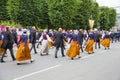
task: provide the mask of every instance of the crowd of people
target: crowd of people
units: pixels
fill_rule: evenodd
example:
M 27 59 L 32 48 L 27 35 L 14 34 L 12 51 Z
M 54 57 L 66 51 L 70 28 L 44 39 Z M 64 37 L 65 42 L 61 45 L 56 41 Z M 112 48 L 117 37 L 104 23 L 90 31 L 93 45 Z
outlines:
M 18 39 L 18 34 L 16 30 L 16 28 L 12 28 L 12 30 L 10 26 L 7 26 L 5 30 L 1 30 L 0 33 L 0 61 L 1 63 L 5 62 L 4 59 L 8 53 L 6 52 L 8 48 L 9 49 L 12 59 L 12 60 L 17 62 L 17 65 L 19 65 L 22 63 L 27 62 L 31 62 L 31 63 L 35 60 L 31 58 L 31 52 L 33 48 L 35 54 L 40 54 L 41 56 L 45 56 L 49 55 L 49 49 L 51 48 L 55 48 L 55 53 L 54 51 L 55 57 L 56 58 L 58 58 L 58 52 L 59 48 L 61 49 L 61 53 L 62 57 L 68 56 L 71 60 L 74 60 L 75 57 L 81 58 L 81 54 L 79 54 L 85 51 L 89 54 L 91 54 L 95 53 L 94 50 L 94 49 L 101 48 L 102 45 L 105 49 L 110 49 L 110 43 L 112 43 L 118 41 L 119 41 L 120 36 L 119 32 L 116 33 L 112 31 L 104 31 L 96 30 L 98 29 L 92 30 L 92 29 L 87 31 L 85 30 L 80 29 L 78 30 L 65 30 L 61 28 L 57 29 L 59 30 L 54 30 L 50 29 L 49 31 L 45 29 L 46 30 L 41 30 L 38 32 L 36 31 L 36 27 L 34 26 L 31 28 L 30 33 L 28 36 L 28 31 L 27 29 L 23 29 L 23 32 L 21 36 L 20 34 L 20 39 Z M 17 52 L 15 52 L 13 51 L 14 47 L 18 47 Z M 66 53 L 65 53 L 66 45 L 69 45 L 67 49 Z M 40 50 L 40 52 L 37 52 L 36 48 L 39 48 Z M 31 44 L 31 47 L 28 45 Z M 38 47 L 41 46 L 40 48 Z M 94 45 L 95 43 L 95 47 Z

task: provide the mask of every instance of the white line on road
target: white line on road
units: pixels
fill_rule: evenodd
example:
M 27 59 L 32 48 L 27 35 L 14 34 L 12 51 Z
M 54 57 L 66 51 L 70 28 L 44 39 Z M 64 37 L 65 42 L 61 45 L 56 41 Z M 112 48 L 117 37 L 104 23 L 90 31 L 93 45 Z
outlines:
M 59 64 L 54 66 L 53 66 L 45 69 L 34 72 L 20 77 L 13 79 L 14 80 L 20 80 L 27 77 L 40 73 L 53 69 L 59 67 L 63 65 Z

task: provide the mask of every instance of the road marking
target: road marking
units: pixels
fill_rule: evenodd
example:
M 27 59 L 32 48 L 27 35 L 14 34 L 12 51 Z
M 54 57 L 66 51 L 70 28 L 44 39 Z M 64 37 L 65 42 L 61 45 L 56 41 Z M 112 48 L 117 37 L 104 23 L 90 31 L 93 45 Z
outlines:
M 61 66 L 63 65 L 59 64 L 54 66 L 53 66 L 45 69 L 34 72 L 20 77 L 13 79 L 14 80 L 22 80 L 22 79 L 33 75 L 47 71 Z

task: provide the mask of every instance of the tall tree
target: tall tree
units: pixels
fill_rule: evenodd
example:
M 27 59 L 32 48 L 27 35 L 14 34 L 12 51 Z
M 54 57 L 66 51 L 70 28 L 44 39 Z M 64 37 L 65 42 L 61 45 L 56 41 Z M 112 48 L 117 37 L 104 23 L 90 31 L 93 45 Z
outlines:
M 7 6 L 6 8 L 7 4 L 7 1 L 9 0 L 0 0 L 0 20 L 7 21 L 5 20 L 9 20 L 9 17 L 7 11 Z
M 72 28 L 72 23 L 73 25 L 72 21 L 73 23 L 72 18 L 73 20 L 75 13 L 76 15 L 76 7 L 75 0 L 55 0 L 57 1 L 53 1 L 49 7 L 50 12 L 49 13 L 51 22 L 54 27 L 59 27 L 68 28 Z
M 110 21 L 109 23 L 109 8 L 104 6 L 103 6 L 101 7 L 100 8 L 100 28 L 106 30 L 108 30 L 110 28 L 109 25 Z
M 85 29 L 89 29 L 89 19 L 90 19 L 92 15 L 92 12 L 93 8 L 92 10 L 93 6 L 93 1 L 91 0 L 81 0 L 81 1 L 78 6 L 78 12 L 75 18 L 75 22 L 76 21 L 78 22 L 76 24 L 80 26 L 81 26 L 81 28 Z
M 109 26 L 110 28 L 109 29 L 115 26 L 116 20 L 116 10 L 112 8 L 109 8 Z
M 39 11 L 40 12 L 39 15 L 41 28 L 48 28 L 49 29 L 51 25 L 48 12 L 49 12 L 48 8 L 48 4 L 46 0 L 34 0 L 35 3 L 37 8 Z

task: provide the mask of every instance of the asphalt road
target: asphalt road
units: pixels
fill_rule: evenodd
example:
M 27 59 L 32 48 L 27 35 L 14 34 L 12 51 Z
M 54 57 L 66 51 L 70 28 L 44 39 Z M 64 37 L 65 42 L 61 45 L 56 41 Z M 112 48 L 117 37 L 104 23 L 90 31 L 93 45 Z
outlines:
M 33 59 L 35 59 L 35 62 L 31 63 L 21 64 L 23 65 L 17 65 L 15 61 L 12 61 L 11 57 L 8 50 L 8 57 L 6 57 L 3 59 L 7 62 L 3 63 L 0 63 L 0 80 L 120 80 L 120 42 L 115 43 L 111 44 L 110 50 L 104 50 L 104 49 L 102 46 L 101 49 L 96 49 L 94 54 L 90 54 L 89 56 L 86 52 L 81 53 L 81 57 L 83 58 L 78 59 L 77 57 L 73 60 L 69 59 L 66 55 L 66 57 L 61 57 L 60 50 L 58 53 L 58 57 L 56 60 L 54 57 L 54 52 L 55 52 L 54 48 L 49 50 L 50 52 L 48 56 L 40 56 L 38 52 L 38 54 L 34 54 L 34 52 L 31 53 Z M 14 48 L 14 52 L 16 52 L 17 48 Z M 36 50 L 39 52 L 40 50 L 40 48 Z

